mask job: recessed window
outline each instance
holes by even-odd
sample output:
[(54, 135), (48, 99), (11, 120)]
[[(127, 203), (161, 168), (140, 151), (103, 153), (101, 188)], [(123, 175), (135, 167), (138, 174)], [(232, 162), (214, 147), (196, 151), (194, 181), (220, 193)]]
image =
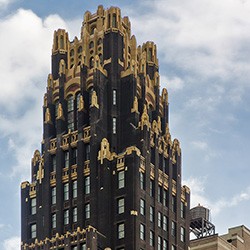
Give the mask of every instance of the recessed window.
[(150, 221), (153, 222), (154, 222), (154, 207), (150, 206)]
[(116, 18), (116, 14), (113, 14), (112, 17), (112, 27), (116, 28), (117, 26)]
[(86, 243), (84, 243), (81, 248), (81, 250), (87, 250), (86, 245)]
[(140, 175), (140, 188), (143, 190), (145, 190), (145, 173), (141, 172), (139, 173)]
[(81, 94), (79, 92), (76, 97), (77, 103), (77, 111), (79, 109), (80, 103), (80, 98)]
[(167, 207), (167, 190), (163, 189), (163, 206)]
[(113, 105), (116, 105), (117, 98), (116, 100), (117, 96), (116, 93), (118, 92), (115, 90), (113, 90)]
[(125, 236), (125, 227), (124, 223), (120, 223), (119, 225), (118, 223), (117, 229), (118, 235), (118, 239), (123, 239)]
[(90, 176), (86, 176), (85, 179), (85, 194), (90, 194)]
[(76, 198), (77, 196), (77, 180), (76, 180), (74, 181), (73, 182), (73, 189), (72, 187), (73, 191), (72, 189), (73, 193), (73, 198)]
[(85, 219), (89, 219), (90, 217), (90, 203), (86, 203), (88, 204), (85, 204)]
[(150, 246), (154, 246), (154, 233), (151, 229), (150, 232), (150, 237), (149, 238)]
[(72, 249), (73, 250), (77, 250), (77, 246), (73, 246)]
[(162, 187), (158, 185), (158, 202), (162, 203), (163, 199), (162, 200), (163, 196), (163, 188)]
[(56, 187), (52, 187), (51, 190), (51, 201), (52, 205), (56, 204)]
[(64, 201), (70, 200), (69, 199), (69, 183), (65, 183), (64, 186)]
[(144, 199), (140, 199), (140, 213), (141, 215), (145, 215), (145, 200)]
[(65, 168), (68, 168), (69, 166), (69, 152), (67, 151), (66, 150), (64, 154), (65, 160)]
[(30, 225), (30, 232), (31, 238), (36, 238), (37, 234), (36, 229), (37, 231), (36, 224), (34, 224), (36, 223)]
[(154, 197), (154, 181), (150, 179), (150, 196), (153, 197)]
[(73, 131), (74, 129), (74, 99), (72, 95), (71, 94), (68, 98), (67, 103), (68, 119), (68, 129)]
[(163, 230), (166, 231), (168, 230), (168, 220), (166, 216), (164, 214), (163, 219)]
[(113, 134), (116, 134), (116, 117), (113, 117), (112, 122), (112, 130)]
[(172, 211), (175, 212), (176, 212), (176, 196), (174, 195), (172, 195)]
[(32, 215), (36, 214), (36, 198), (32, 198), (31, 201), (31, 213)]
[(77, 222), (77, 207), (74, 207), (73, 210), (73, 223)]
[(52, 171), (55, 172), (56, 170), (56, 155), (52, 155)]
[(53, 213), (52, 216), (52, 227), (53, 229), (56, 228), (56, 213)]
[(158, 238), (158, 250), (162, 250), (162, 239), (159, 235)]
[(158, 227), (160, 227), (161, 229), (162, 225), (162, 213), (160, 212), (158, 212)]
[(185, 228), (183, 227), (181, 227), (180, 234), (180, 238), (182, 242), (185, 242)]
[(90, 144), (86, 144), (85, 147), (85, 160), (90, 160)]
[(140, 238), (141, 240), (145, 240), (145, 225), (144, 224), (140, 224)]
[(117, 200), (118, 214), (120, 214), (124, 213), (125, 207), (125, 199), (124, 198), (120, 198)]
[(175, 245), (172, 245), (171, 248), (171, 250), (176, 250), (177, 249)]
[(174, 236), (175, 238), (176, 234), (176, 222), (172, 221), (171, 226), (171, 232), (172, 236)]
[(181, 210), (180, 208), (181, 212), (181, 218), (185, 218), (185, 206), (184, 202), (181, 202)]
[(164, 238), (163, 243), (163, 250), (168, 250), (168, 244), (166, 240)]
[(64, 213), (64, 225), (70, 224), (69, 223), (69, 210), (65, 210)]
[(120, 171), (119, 173), (118, 171), (118, 189), (124, 188), (125, 186), (125, 172), (124, 171)]
[(77, 162), (77, 150), (75, 147), (72, 151), (72, 163), (74, 166)]

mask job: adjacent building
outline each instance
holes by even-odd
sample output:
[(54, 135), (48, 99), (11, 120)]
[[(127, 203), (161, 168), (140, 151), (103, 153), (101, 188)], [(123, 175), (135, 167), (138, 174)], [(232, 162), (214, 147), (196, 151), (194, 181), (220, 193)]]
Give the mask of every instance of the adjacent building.
[(241, 226), (236, 227), (232, 228), (229, 228), (228, 232), (229, 233), (224, 235), (220, 236), (217, 234), (193, 240), (190, 241), (190, 250), (249, 250), (250, 248), (250, 230), (244, 226), (243, 225)]
[(47, 88), (44, 98), (43, 111), (43, 135), (41, 151), (36, 150), (32, 159), (31, 174), (31, 182), (22, 182), (21, 187), (21, 207), (22, 225), (21, 232), (22, 244), (21, 249), (86, 249), (147, 250), (151, 249), (168, 250), (187, 250), (189, 245), (189, 223), (190, 193), (189, 188), (181, 185), (181, 149), (178, 139), (172, 140), (169, 130), (168, 94), (166, 88), (160, 89), (160, 79), (156, 45), (151, 41), (137, 47), (135, 36), (131, 36), (131, 29), (128, 17), (122, 17), (119, 8), (112, 7), (106, 10), (100, 5), (95, 13), (85, 12), (80, 38), (69, 41), (68, 33), (61, 29), (55, 31), (52, 52), (52, 72), (48, 75)]

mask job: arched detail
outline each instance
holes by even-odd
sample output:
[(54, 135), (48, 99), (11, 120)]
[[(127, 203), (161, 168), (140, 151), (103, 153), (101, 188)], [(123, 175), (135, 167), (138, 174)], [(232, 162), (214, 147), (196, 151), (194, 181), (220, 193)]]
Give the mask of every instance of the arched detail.
[(89, 61), (89, 67), (90, 69), (94, 67), (94, 57), (91, 57)]
[(66, 81), (65, 88), (65, 99), (67, 99), (70, 94), (74, 96), (74, 98), (76, 94), (80, 89), (80, 77), (75, 77), (71, 79), (67, 82)]
[(89, 49), (93, 49), (94, 47), (94, 42), (92, 40), (89, 44)]

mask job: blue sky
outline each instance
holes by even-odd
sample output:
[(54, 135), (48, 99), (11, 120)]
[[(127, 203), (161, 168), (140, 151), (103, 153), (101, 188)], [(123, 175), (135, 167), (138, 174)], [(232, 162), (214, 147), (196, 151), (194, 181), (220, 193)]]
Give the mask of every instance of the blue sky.
[(183, 162), (183, 182), (191, 187), (193, 207), (199, 203), (211, 209), (213, 222), (216, 227), (216, 231), (222, 234), (227, 232), (227, 228), (243, 224), (250, 228), (250, 170), (249, 166), (250, 158), (250, 131), (250, 44), (250, 0), (194, 0), (184, 1), (180, 0), (134, 1), (74, 1), (70, 6), (68, 1), (0, 0), (0, 88), (0, 194), (1, 198), (0, 215), (0, 249), (17, 250), (20, 239), (20, 182), (26, 180), (30, 180), (30, 162), (35, 149), (39, 149), (42, 136), (42, 101), (46, 86), (47, 75), (50, 71), (50, 54), (52, 46), (53, 31), (58, 28), (67, 28), (71, 39), (79, 35), (83, 15), (86, 10), (94, 12), (99, 4), (103, 4), (105, 8), (114, 5), (121, 8), (123, 16), (128, 15), (132, 24), (132, 33), (136, 35), (138, 45), (148, 40), (152, 40), (157, 44), (161, 78), (161, 86), (167, 87), (169, 92), (170, 112), (170, 128), (173, 140), (176, 136), (181, 142)]

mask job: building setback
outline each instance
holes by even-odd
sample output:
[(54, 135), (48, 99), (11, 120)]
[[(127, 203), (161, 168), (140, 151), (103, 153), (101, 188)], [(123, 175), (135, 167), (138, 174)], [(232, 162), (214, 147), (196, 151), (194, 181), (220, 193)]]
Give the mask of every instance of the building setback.
[(181, 151), (178, 139), (171, 140), (168, 123), (168, 94), (166, 89), (160, 90), (160, 80), (156, 46), (152, 41), (137, 47), (135, 36), (131, 36), (129, 17), (121, 17), (120, 9), (113, 7), (106, 10), (99, 6), (96, 13), (85, 12), (80, 39), (76, 38), (70, 43), (67, 31), (60, 29), (55, 31), (52, 52), (52, 72), (48, 76), (47, 90), (44, 97), (43, 113), (44, 127), (41, 153), (36, 149), (32, 161), (32, 181), (21, 183), (21, 207), (22, 225), (21, 232), (22, 244), (21, 249), (102, 249), (107, 248), (123, 250), (144, 250), (148, 249), (171, 250), (187, 250), (189, 245), (189, 224), (190, 192), (188, 187), (181, 185)]
[(237, 226), (239, 227), (229, 228), (228, 230), (228, 234), (222, 235), (220, 236), (217, 234), (202, 238), (193, 240), (191, 240), (190, 245), (190, 250), (249, 250), (250, 248), (250, 230), (244, 226)]

